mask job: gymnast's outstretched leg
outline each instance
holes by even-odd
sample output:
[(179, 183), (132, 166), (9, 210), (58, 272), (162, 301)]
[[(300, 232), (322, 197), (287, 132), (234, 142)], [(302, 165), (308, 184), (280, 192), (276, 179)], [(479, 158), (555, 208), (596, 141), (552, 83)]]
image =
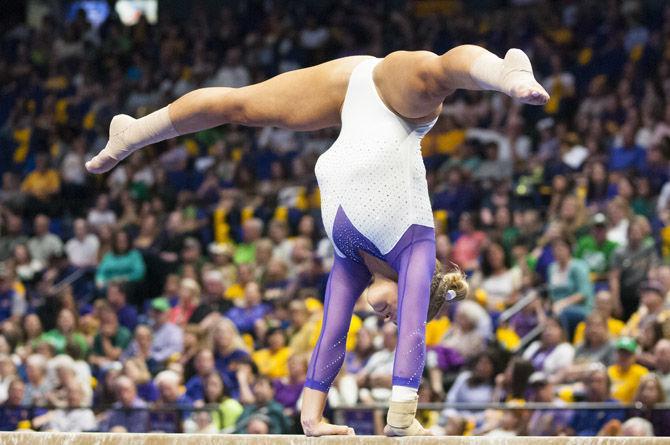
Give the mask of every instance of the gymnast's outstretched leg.
[(339, 372), (345, 357), (347, 335), (356, 301), (370, 282), (371, 275), (366, 266), (336, 255), (328, 280), (324, 303), (324, 312), (320, 336), (310, 361), (305, 386), (301, 416), (301, 421), (305, 435), (314, 436), (337, 434), (353, 434), (353, 430), (344, 426), (330, 425), (322, 422), (322, 416), (328, 391), (333, 381)]
[[(251, 126), (275, 126), (297, 130), (315, 130), (339, 125), (341, 109), (346, 92), (349, 77), (353, 68), (368, 56), (353, 56), (335, 60), (316, 66), (285, 73), (258, 84), (236, 89), (224, 87), (198, 89), (186, 94), (169, 105), (142, 118), (136, 119), (123, 114), (115, 116), (110, 125), (110, 139), (106, 147), (85, 165), (91, 173), (105, 173), (138, 149), (163, 140), (229, 123)], [(375, 70), (375, 82), (381, 96), (388, 106), (407, 119), (428, 122), (438, 115), (443, 100), (456, 89), (489, 90), (503, 92), (525, 103), (540, 105), (548, 102), (549, 96), (534, 78), (530, 61), (522, 51), (515, 49), (509, 50), (503, 60), (478, 45), (461, 45), (440, 56), (428, 51), (400, 51), (388, 54)]]
[(398, 303), (397, 310), (398, 340), (395, 354), (392, 384), (392, 392), (385, 433), (391, 436), (420, 435), (426, 433), (415, 417), (418, 399), (417, 391), (421, 380), (425, 362), (425, 329), (430, 296), (430, 288), (436, 260), (435, 255), (436, 251), (434, 229), (424, 226), (412, 225), (386, 258), (398, 274)]

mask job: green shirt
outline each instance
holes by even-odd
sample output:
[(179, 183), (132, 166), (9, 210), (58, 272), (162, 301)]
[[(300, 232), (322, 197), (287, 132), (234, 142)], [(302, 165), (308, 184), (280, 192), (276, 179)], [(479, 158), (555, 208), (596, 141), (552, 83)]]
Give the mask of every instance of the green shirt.
[(81, 355), (85, 357), (88, 351), (88, 345), (85, 338), (81, 333), (77, 332), (72, 333), (69, 337), (67, 337), (57, 329), (53, 329), (43, 334), (39, 337), (39, 341), (44, 341), (50, 344), (54, 347), (56, 354), (60, 354), (64, 353), (68, 340), (73, 343), (80, 347)]
[(604, 274), (609, 271), (609, 266), (611, 262), (611, 258), (613, 254), (619, 246), (616, 242), (608, 240), (599, 245), (596, 240), (592, 235), (587, 235), (579, 238), (575, 252), (575, 257), (582, 259), (586, 262), (589, 267), (590, 271), (599, 275)]
[(557, 262), (552, 262), (548, 269), (548, 293), (552, 303), (568, 297), (574, 294), (579, 293), (583, 296), (583, 300), (577, 304), (588, 309), (592, 307), (593, 301), (594, 289), (589, 277), (589, 268), (585, 261), (573, 258), (569, 262), (565, 270), (561, 270)]
[(243, 406), (236, 400), (232, 398), (228, 398), (219, 405), (218, 413), (215, 414), (214, 418), (216, 426), (218, 430), (233, 430), (238, 419), (244, 410)]
[(255, 244), (251, 243), (247, 244), (246, 243), (242, 243), (237, 245), (234, 255), (234, 262), (238, 264), (255, 263)]
[[(112, 346), (118, 348), (125, 349), (132, 340), (132, 335), (130, 331), (123, 326), (119, 326), (117, 330), (116, 334), (112, 339)], [(103, 346), (102, 341), (103, 341), (103, 337), (101, 333), (99, 333), (95, 336), (93, 344), (92, 351), (93, 355), (103, 356), (105, 355)]]

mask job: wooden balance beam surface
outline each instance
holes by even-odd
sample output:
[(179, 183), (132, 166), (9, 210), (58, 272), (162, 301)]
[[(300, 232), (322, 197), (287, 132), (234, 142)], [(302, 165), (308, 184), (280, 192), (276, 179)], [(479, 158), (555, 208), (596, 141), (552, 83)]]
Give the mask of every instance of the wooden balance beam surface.
[(326, 445), (397, 445), (401, 444), (434, 445), (589, 445), (670, 445), (670, 438), (616, 437), (518, 437), (510, 438), (476, 437), (424, 437), (390, 438), (379, 436), (333, 436), (314, 438), (292, 435), (235, 435), (149, 434), (95, 433), (5, 432), (0, 434), (0, 445), (156, 445), (222, 445), (226, 444), (243, 445)]

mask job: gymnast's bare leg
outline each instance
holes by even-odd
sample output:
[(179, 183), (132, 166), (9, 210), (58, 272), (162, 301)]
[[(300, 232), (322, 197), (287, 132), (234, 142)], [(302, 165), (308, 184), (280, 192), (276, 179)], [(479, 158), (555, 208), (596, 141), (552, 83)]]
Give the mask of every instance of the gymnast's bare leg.
[[(284, 73), (261, 83), (237, 89), (224, 87), (198, 89), (188, 93), (166, 107), (137, 120), (125, 115), (116, 115), (110, 126), (110, 140), (106, 147), (85, 166), (92, 173), (105, 173), (139, 148), (164, 140), (229, 123), (251, 126), (274, 126), (302, 131), (310, 131), (340, 125), (340, 111), (346, 92), (348, 80), (353, 68), (368, 56), (353, 56), (327, 62), (317, 66)], [(390, 53), (378, 66), (375, 73), (375, 82), (381, 96), (389, 107), (405, 118), (417, 121), (429, 121), (439, 114), (443, 99), (456, 89), (500, 91), (528, 104), (541, 105), (548, 101), (549, 95), (534, 79), (530, 62), (521, 50), (510, 49), (503, 60), (483, 48), (472, 45), (462, 45), (440, 55), (426, 51)]]

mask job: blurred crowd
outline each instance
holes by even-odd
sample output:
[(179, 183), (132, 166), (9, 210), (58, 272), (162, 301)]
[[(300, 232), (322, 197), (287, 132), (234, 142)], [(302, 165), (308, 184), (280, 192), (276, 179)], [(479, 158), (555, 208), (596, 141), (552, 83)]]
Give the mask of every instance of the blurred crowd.
[[(55, 8), (35, 28), (22, 23), (3, 31), (0, 45), (0, 430), (287, 433), (301, 431), (296, 418), (309, 357), (320, 332), (323, 292), (334, 253), (321, 224), (314, 163), (337, 137), (337, 129), (304, 134), (273, 128), (253, 129), (227, 126), (159, 143), (135, 154), (106, 176), (88, 176), (83, 163), (105, 146), (110, 118), (119, 112), (141, 117), (199, 86), (245, 86), (289, 70), (352, 54), (384, 55), (397, 49), (443, 51), (462, 43), (479, 44), (501, 55), (510, 47), (520, 47), (532, 57), (536, 76), (552, 96), (546, 107), (524, 107), (499, 94), (460, 91), (446, 99), (442, 115), (422, 146), (435, 218), (439, 261), (451, 268), (458, 267), (468, 275), (472, 294), (427, 325), (427, 363), (419, 401), (480, 404), (508, 402), (520, 409), (419, 411), (421, 422), (439, 435), (670, 435), (670, 412), (653, 409), (670, 395), (670, 6), (655, 0), (567, 1), (319, 1), (249, 1), (211, 8), (192, 1), (187, 19), (161, 14), (159, 23), (124, 26), (113, 16), (95, 28), (82, 11), (70, 19)], [(362, 299), (350, 326), (345, 364), (328, 397), (327, 417), (332, 420), (337, 407), (388, 401), (396, 340), (395, 325), (381, 321)], [(344, 411), (343, 419), (360, 434), (381, 432), (383, 412)], [(565, 409), (579, 401), (612, 404), (615, 408)], [(527, 401), (554, 404), (555, 410), (522, 409)]]

